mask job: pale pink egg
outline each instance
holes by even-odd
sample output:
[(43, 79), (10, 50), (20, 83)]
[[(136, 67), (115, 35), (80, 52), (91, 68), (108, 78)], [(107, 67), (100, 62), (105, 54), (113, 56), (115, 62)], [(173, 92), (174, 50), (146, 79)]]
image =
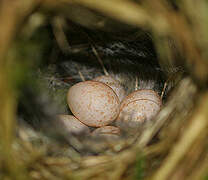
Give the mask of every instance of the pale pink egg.
[(58, 115), (58, 120), (61, 124), (63, 128), (65, 128), (66, 131), (70, 133), (77, 133), (75, 134), (84, 133), (88, 133), (90, 132), (89, 127), (84, 124), (81, 122), (75, 117), (71, 115)]
[(92, 80), (95, 81), (96, 81), (104, 83), (113, 89), (116, 94), (118, 97), (120, 101), (121, 102), (125, 96), (125, 92), (124, 88), (120, 83), (119, 81), (110, 76), (104, 75), (102, 76), (100, 76)]
[(81, 82), (76, 84), (69, 89), (67, 96), (67, 100), (69, 107), (76, 118), (77, 118), (83, 123), (89, 126), (95, 127), (99, 127), (104, 126), (110, 123), (116, 119), (118, 115), (119, 111), (120, 103), (118, 98), (114, 91), (108, 86), (105, 84), (100, 82), (92, 81), (84, 81), (86, 82)]
[(127, 96), (125, 98), (122, 102), (120, 108), (121, 109), (128, 104), (133, 101), (138, 100), (149, 100), (153, 101), (160, 106), (162, 105), (162, 102), (160, 96), (157, 94), (158, 93), (152, 90), (144, 89), (142, 90), (138, 90), (133, 92)]
[(119, 127), (122, 123), (128, 123), (128, 126), (133, 127), (150, 120), (151, 119), (156, 116), (159, 111), (161, 107), (162, 103), (161, 99), (157, 93), (151, 90), (138, 90), (127, 96), (123, 101), (120, 107), (120, 112), (116, 122), (116, 123)]

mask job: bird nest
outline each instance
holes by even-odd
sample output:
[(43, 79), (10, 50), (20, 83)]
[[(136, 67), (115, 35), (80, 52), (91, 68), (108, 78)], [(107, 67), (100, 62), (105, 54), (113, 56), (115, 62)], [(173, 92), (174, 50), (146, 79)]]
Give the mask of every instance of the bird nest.
[[(206, 17), (205, 9), (208, 5), (206, 1), (196, 3), (192, 1), (180, 3), (169, 1), (129, 1), (107, 0), (102, 2), (95, 0), (29, 1), (20, 0), (16, 2), (4, 1), (0, 2), (1, 6), (0, 16), (2, 27), (0, 31), (0, 79), (1, 105), (0, 115), (1, 123), (0, 136), (1, 140), (0, 179), (116, 179), (202, 179), (207, 177), (207, 128), (208, 122), (207, 105), (208, 99), (207, 89), (208, 67), (206, 59), (207, 55), (206, 51), (207, 39), (204, 21)], [(125, 125), (121, 127), (122, 135), (117, 139), (88, 136), (84, 131), (78, 134), (68, 133), (64, 127), (57, 124), (57, 114), (72, 114), (67, 104), (66, 95), (69, 88), (79, 82), (93, 79), (102, 75), (110, 75), (118, 80), (125, 89), (127, 94), (139, 89), (151, 89), (158, 93), (163, 104), (158, 114), (149, 121), (140, 124), (136, 127)], [(90, 127), (91, 133), (96, 127)], [(201, 13), (195, 14), (196, 10)]]

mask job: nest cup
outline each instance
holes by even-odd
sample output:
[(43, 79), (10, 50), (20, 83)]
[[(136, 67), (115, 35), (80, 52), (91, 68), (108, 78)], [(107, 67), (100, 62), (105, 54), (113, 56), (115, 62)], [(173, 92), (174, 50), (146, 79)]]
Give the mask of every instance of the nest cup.
[[(105, 1), (108, 5), (112, 6), (112, 10), (105, 11), (105, 2), (102, 8), (98, 5), (80, 1), (80, 4), (57, 4), (56, 8), (47, 1), (39, 12), (35, 7), (43, 5), (31, 5), (32, 13), (26, 21), (22, 31), (15, 40), (14, 48), (11, 48), (11, 58), (15, 57), (19, 70), (17, 74), (25, 68), (33, 67), (30, 72), (26, 72), (22, 84), (18, 84), (19, 96), (17, 115), (16, 136), (12, 143), (8, 134), (12, 128), (7, 130), (8, 121), (2, 129), (4, 139), (2, 145), (3, 160), (0, 167), (5, 170), (0, 177), (26, 179), (138, 179), (142, 177), (157, 179), (166, 179), (171, 176), (176, 179), (183, 179), (191, 176), (196, 177), (205, 175), (206, 163), (206, 145), (205, 140), (207, 136), (206, 129), (207, 125), (205, 108), (207, 103), (200, 99), (206, 99), (206, 64), (201, 57), (207, 54), (198, 54), (198, 41), (189, 37), (196, 37), (194, 32), (188, 31), (186, 20), (176, 13), (176, 5), (169, 4), (163, 5), (160, 1), (144, 5), (134, 2), (120, 2), (129, 10), (135, 12), (143, 12), (144, 20), (153, 28), (148, 31), (137, 27), (146, 27), (145, 23), (133, 20), (130, 13), (126, 16), (122, 16), (122, 6), (115, 6), (114, 2)], [(67, 91), (74, 85), (80, 82), (92, 80), (103, 75), (110, 75), (120, 83), (128, 95), (135, 91), (146, 89), (155, 91), (164, 103), (160, 112), (149, 120), (138, 124), (118, 124), (114, 121), (100, 130), (80, 124), (87, 130), (80, 132), (69, 132), (71, 128), (64, 128), (65, 123), (57, 125), (58, 121), (57, 114), (73, 115), (68, 107), (66, 99)], [(162, 22), (155, 27), (155, 23), (150, 20), (145, 9), (154, 14), (156, 18), (164, 18)], [(179, 26), (184, 28), (187, 36), (183, 39), (181, 32), (176, 31)], [(27, 64), (27, 59), (40, 60), (39, 64)], [(31, 56), (30, 48), (41, 52)], [(121, 12), (119, 17), (113, 13), (113, 9), (117, 12)], [(110, 133), (107, 139), (103, 136), (106, 132)], [(47, 15), (44, 8), (53, 13)], [(15, 157), (16, 161), (12, 164), (11, 157)], [(172, 9), (166, 12), (166, 5)], [(185, 51), (192, 49), (190, 55)], [(183, 44), (183, 49), (176, 43)], [(24, 59), (20, 64), (17, 59)], [(120, 130), (111, 126), (119, 126)], [(198, 173), (197, 167), (202, 167)], [(156, 3), (156, 8), (151, 8)], [(81, 20), (86, 16), (86, 21)], [(132, 119), (131, 114), (127, 119)], [(15, 13), (18, 8), (14, 8)], [(198, 87), (202, 87), (203, 91)]]
[[(165, 81), (165, 74), (161, 69), (154, 53), (154, 48), (145, 50), (146, 45), (140, 48), (137, 48), (143, 43), (139, 38), (135, 40), (124, 40), (113, 39), (116, 35), (109, 36), (107, 41), (98, 42), (94, 46), (96, 47), (89, 47), (78, 53), (69, 53), (66, 55), (60, 52), (60, 56), (66, 56), (65, 58), (58, 62), (54, 65), (56, 70), (60, 66), (62, 71), (57, 71), (53, 73), (58, 75), (62, 78), (63, 76), (66, 80), (69, 76), (72, 80), (65, 83), (68, 87), (68, 104), (71, 109), (68, 109), (63, 113), (73, 114), (83, 123), (88, 125), (92, 128), (107, 125), (117, 126), (116, 122), (118, 113), (113, 115), (114, 118), (107, 122), (94, 125), (97, 120), (102, 121), (102, 119), (96, 119), (96, 113), (93, 114), (82, 114), (83, 111), (88, 109), (88, 106), (98, 109), (98, 105), (94, 105), (96, 98), (91, 102), (92, 104), (83, 101), (85, 97), (87, 98), (84, 85), (91, 84), (96, 84), (100, 77), (111, 77), (125, 90), (125, 96), (137, 90), (148, 90), (153, 91), (153, 89), (159, 98), (163, 90)], [(136, 135), (129, 137), (136, 138), (142, 131), (146, 124), (138, 123), (137, 126), (135, 121), (135, 125), (124, 123), (120, 127), (123, 133), (121, 137), (121, 141), (125, 141), (125, 137), (128, 137), (129, 132)], [(100, 112), (105, 110), (111, 104), (106, 104), (103, 109), (99, 109)], [(149, 46), (153, 43), (148, 37), (146, 40)], [(93, 118), (91, 123), (87, 123), (88, 116)], [(107, 111), (109, 112), (114, 109), (118, 107), (112, 107)], [(122, 92), (122, 96), (120, 100), (124, 99), (124, 92)], [(92, 36), (94, 41), (96, 41), (96, 35)], [(80, 98), (76, 95), (81, 93)], [(111, 89), (112, 85), (107, 84), (110, 88)], [(130, 42), (135, 43), (131, 46)], [(149, 50), (153, 53), (148, 54)], [(78, 83), (83, 81), (87, 83)], [(102, 33), (104, 35), (110, 33)], [(110, 50), (112, 54), (108, 54)], [(141, 55), (142, 51), (145, 55)], [(166, 89), (163, 93), (167, 93)], [(131, 115), (129, 115), (129, 119), (131, 119)], [(80, 85), (80, 88), (75, 89)], [(85, 103), (86, 107), (83, 107)], [(97, 97), (96, 90), (95, 94)], [(90, 147), (93, 149), (94, 146)], [(88, 112), (93, 113), (93, 111)], [(144, 118), (145, 120), (146, 114)]]

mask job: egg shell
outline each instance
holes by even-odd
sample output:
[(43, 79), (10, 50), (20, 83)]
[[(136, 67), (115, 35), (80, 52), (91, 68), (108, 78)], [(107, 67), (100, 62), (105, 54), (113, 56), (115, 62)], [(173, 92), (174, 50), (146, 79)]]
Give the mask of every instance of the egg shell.
[(110, 126), (105, 126), (98, 128), (92, 132), (92, 136), (97, 137), (101, 137), (112, 138), (116, 138), (120, 136), (120, 129), (118, 127)]
[(157, 94), (158, 93), (152, 90), (142, 89), (144, 90), (139, 90), (135, 91), (124, 98), (121, 104), (120, 109), (121, 109), (128, 104), (133, 101), (138, 100), (142, 100), (140, 99), (146, 100), (144, 99), (154, 101), (156, 103), (160, 106), (162, 105), (162, 102), (160, 96)]
[(99, 127), (104, 126), (110, 123), (116, 119), (119, 113), (120, 102), (117, 96), (113, 90), (110, 87), (103, 83), (94, 81), (85, 81), (76, 84), (69, 89), (67, 96), (67, 100), (69, 107), (76, 118), (77, 118), (83, 123), (89, 126), (95, 127)]
[(58, 120), (62, 123), (60, 124), (64, 127), (62, 128), (65, 128), (67, 132), (72, 133), (78, 134), (81, 133), (90, 133), (89, 127), (82, 123), (75, 117), (71, 115), (58, 115)]
[(120, 121), (124, 123), (128, 123), (128, 126), (133, 127), (145, 122), (151, 119), (155, 116), (156, 116), (160, 109), (160, 106), (156, 103), (154, 101), (148, 100), (135, 100), (137, 101), (133, 101), (128, 104), (121, 109), (119, 115), (117, 119), (117, 125), (119, 126)]
[(156, 116), (160, 109), (162, 104), (161, 98), (160, 97), (155, 91), (151, 90), (137, 90), (126, 97), (121, 104), (120, 108), (120, 112), (118, 117), (116, 121), (116, 125), (120, 127), (122, 126), (122, 123), (128, 123), (128, 127), (133, 127), (150, 120), (151, 119), (155, 116)]
[(119, 81), (110, 76), (105, 75), (101, 76), (100, 76), (92, 80), (95, 81), (101, 82), (107, 85), (112, 88), (118, 97), (120, 101), (121, 102), (125, 96), (125, 92), (124, 88), (120, 83)]

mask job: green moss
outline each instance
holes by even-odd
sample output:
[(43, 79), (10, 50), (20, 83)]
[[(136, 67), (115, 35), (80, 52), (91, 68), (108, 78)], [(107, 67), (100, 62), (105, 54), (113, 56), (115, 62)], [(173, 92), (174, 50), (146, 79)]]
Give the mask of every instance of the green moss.
[(140, 180), (144, 179), (145, 173), (145, 166), (146, 168), (145, 157), (143, 155), (139, 154), (137, 157), (136, 163), (135, 166), (135, 174), (134, 179), (136, 180)]
[[(208, 180), (208, 172), (207, 173), (202, 180)], [(207, 170), (208, 171), (208, 170)]]

